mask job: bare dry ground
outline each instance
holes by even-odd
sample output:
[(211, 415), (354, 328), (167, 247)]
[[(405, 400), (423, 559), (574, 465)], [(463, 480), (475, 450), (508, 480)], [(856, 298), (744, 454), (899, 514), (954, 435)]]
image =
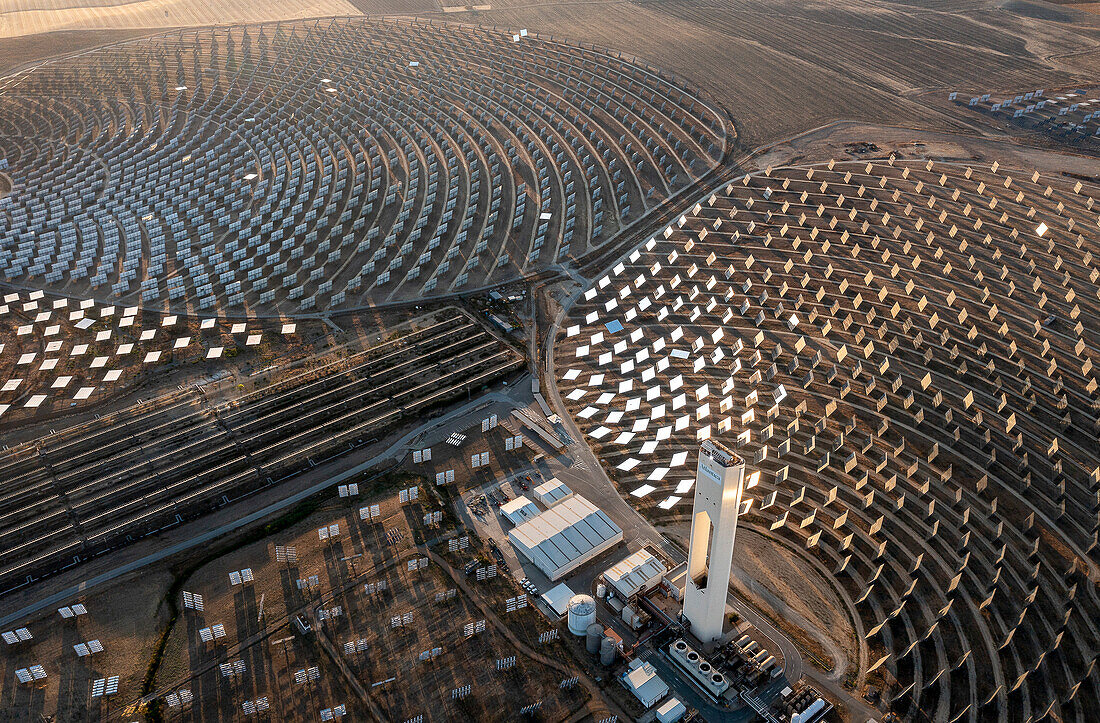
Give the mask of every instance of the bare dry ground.
[(346, 0), (43, 0), (28, 7), (26, 0), (0, 0), (0, 37), (14, 37), (65, 29), (120, 28), (150, 28), (256, 22), (338, 15), (356, 15), (360, 13), (354, 5)]
[(145, 34), (147, 30), (123, 29), (119, 30), (69, 30), (43, 33), (15, 38), (0, 39), (0, 74), (6, 74), (22, 65), (57, 55), (62, 55), (125, 40)]
[(486, 12), (457, 16), (475, 22), (521, 27), (603, 45), (637, 55), (706, 89), (727, 106), (747, 146), (779, 139), (841, 118), (946, 128), (953, 121), (937, 112), (929, 112), (907, 97), (916, 89), (947, 88), (978, 82), (991, 88), (1021, 82), (1051, 85), (1060, 79), (1095, 77), (1100, 61), (1096, 53), (1084, 53), (1100, 43), (1100, 20), (1069, 7), (1015, 0), (1008, 2), (880, 2), (849, 0), (828, 3), (797, 0), (675, 0), (532, 5), (525, 0), (505, 0)]
[[(487, 10), (447, 14), (448, 20), (522, 28), (605, 46), (639, 57), (705, 88), (722, 102), (736, 120), (746, 146), (777, 140), (842, 118), (941, 129), (959, 125), (956, 120), (911, 98), (917, 90), (1067, 85), (1095, 75), (1100, 68), (1100, 20), (1089, 12), (1097, 3), (1064, 4), (1025, 0), (843, 0), (828, 3), (799, 0), (687, 0), (532, 3), (527, 0), (502, 0)], [(0, 0), (0, 38), (68, 28), (155, 27), (241, 22), (338, 14), (423, 14), (440, 11), (439, 0), (199, 0), (139, 0), (117, 3), (106, 0), (48, 0), (29, 11), (21, 0)], [(55, 54), (56, 37), (47, 37), (40, 48), (43, 54)], [(0, 66), (10, 57), (6, 44), (0, 46)]]
[(29, 36), (53, 31), (119, 28), (138, 28), (147, 29), (249, 23), (331, 16), (417, 14), (441, 11), (438, 0), (40, 0), (32, 4), (22, 0), (0, 0), (0, 38)]
[[(78, 721), (97, 720), (110, 711), (117, 712), (117, 706), (102, 698), (90, 698), (89, 693), (94, 680), (119, 675), (119, 699), (130, 699), (138, 695), (147, 663), (157, 644), (157, 631), (168, 619), (162, 600), (171, 582), (171, 575), (165, 570), (146, 570), (120, 578), (114, 585), (65, 602), (66, 606), (82, 602), (89, 612), (85, 615), (62, 619), (56, 609), (50, 608), (20, 623), (27, 626), (34, 636), (33, 640), (7, 649), (0, 659), (0, 669), (4, 682), (0, 697), (0, 721), (38, 721), (49, 715), (58, 721)], [(47, 677), (38, 687), (16, 684), (15, 670), (41, 663), (46, 668)], [(103, 652), (79, 658), (72, 646), (93, 640), (102, 641)]]

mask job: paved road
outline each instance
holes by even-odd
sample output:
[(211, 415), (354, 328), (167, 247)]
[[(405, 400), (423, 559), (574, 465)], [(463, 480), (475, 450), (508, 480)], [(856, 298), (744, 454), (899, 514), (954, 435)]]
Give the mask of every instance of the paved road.
[(434, 420), (430, 424), (407, 433), (380, 453), (353, 467), (231, 522), (203, 532), (195, 536), (103, 573), (0, 617), (0, 627), (7, 627), (31, 614), (54, 605), (63, 604), (97, 586), (200, 545), (210, 542), (283, 510), (326, 488), (334, 486), (387, 460), (395, 461), (401, 459), (407, 452), (411, 443), (424, 438), (439, 427), (497, 401), (511, 401), (507, 392), (490, 392), (471, 401)]

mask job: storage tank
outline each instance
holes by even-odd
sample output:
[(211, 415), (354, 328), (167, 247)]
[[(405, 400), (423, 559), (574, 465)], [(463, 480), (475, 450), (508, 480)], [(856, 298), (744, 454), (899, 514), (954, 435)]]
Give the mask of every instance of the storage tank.
[(602, 599), (606, 597), (607, 591), (607, 586), (603, 583), (597, 583), (597, 597)]
[(568, 628), (571, 633), (577, 636), (585, 636), (589, 625), (595, 622), (596, 612), (595, 600), (588, 594), (579, 594), (572, 597), (568, 605)]
[(600, 651), (600, 663), (604, 666), (609, 666), (614, 663), (617, 651), (615, 641), (610, 637), (604, 637), (601, 644)]
[(589, 654), (598, 654), (603, 637), (603, 626), (594, 622), (588, 626), (586, 633), (586, 649)]

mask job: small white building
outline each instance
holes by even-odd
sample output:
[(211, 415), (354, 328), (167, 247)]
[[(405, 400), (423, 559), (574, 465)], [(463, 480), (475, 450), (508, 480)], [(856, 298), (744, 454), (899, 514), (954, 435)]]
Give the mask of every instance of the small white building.
[(642, 704), (647, 709), (669, 693), (669, 689), (666, 683), (658, 676), (654, 667), (651, 663), (636, 658), (630, 662), (628, 671), (622, 675), (621, 680), (624, 685)]
[(575, 593), (567, 584), (561, 583), (548, 591), (541, 596), (550, 608), (560, 617), (565, 615), (568, 609), (570, 600), (574, 597)]
[(542, 505), (548, 509), (571, 496), (572, 492), (569, 487), (555, 477), (550, 479), (539, 486), (535, 487), (534, 491), (536, 498)]
[(644, 595), (659, 584), (667, 571), (667, 567), (649, 551), (643, 549), (632, 554), (609, 569), (602, 575), (618, 596), (627, 602), (640, 594)]
[(522, 495), (501, 506), (500, 511), (505, 517), (515, 525), (519, 525), (530, 520), (535, 518), (540, 512), (537, 506), (529, 499)]
[(677, 697), (671, 697), (656, 709), (656, 720), (660, 723), (676, 723), (682, 719), (687, 713), (686, 707)]

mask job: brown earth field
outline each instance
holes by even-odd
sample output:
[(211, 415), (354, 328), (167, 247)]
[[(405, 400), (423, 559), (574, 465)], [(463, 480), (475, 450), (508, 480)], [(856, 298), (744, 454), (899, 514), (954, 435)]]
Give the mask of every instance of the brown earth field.
[(148, 34), (149, 30), (129, 29), (103, 29), (99, 30), (63, 30), (0, 40), (0, 74), (6, 74), (25, 64), (58, 55), (62, 55), (117, 42)]
[(949, 0), (926, 3), (851, 1), (809, 3), (798, 0), (677, 0), (595, 3), (530, 4), (517, 0), (494, 4), (491, 11), (455, 16), (477, 23), (520, 27), (613, 48), (635, 55), (695, 83), (720, 100), (733, 117), (746, 147), (771, 141), (839, 119), (854, 119), (913, 126), (950, 127), (953, 121), (938, 112), (929, 112), (907, 97), (918, 89), (941, 88), (946, 92), (958, 86), (1053, 85), (1058, 79), (1095, 77), (1100, 61), (1091, 51), (1100, 39), (1100, 20), (1071, 8), (1015, 0), (1008, 3), (965, 3)]
[[(956, 0), (873, 2), (860, 0), (810, 4), (801, 0), (675, 0), (623, 2), (529, 3), (524, 0), (506, 0), (489, 10), (447, 13), (447, 20), (518, 28), (604, 46), (641, 58), (698, 86), (717, 98), (735, 120), (744, 146), (752, 147), (842, 119), (944, 129), (962, 127), (956, 118), (910, 97), (919, 91), (1069, 85), (1095, 75), (1100, 68), (1100, 19), (1072, 5), (1021, 0), (970, 2)], [(141, 31), (92, 31), (85, 33), (48, 34), (0, 41), (0, 70), (34, 58), (107, 42)], [(354, 4), (362, 12), (381, 14), (431, 12), (436, 3), (419, 0), (362, 1)]]

